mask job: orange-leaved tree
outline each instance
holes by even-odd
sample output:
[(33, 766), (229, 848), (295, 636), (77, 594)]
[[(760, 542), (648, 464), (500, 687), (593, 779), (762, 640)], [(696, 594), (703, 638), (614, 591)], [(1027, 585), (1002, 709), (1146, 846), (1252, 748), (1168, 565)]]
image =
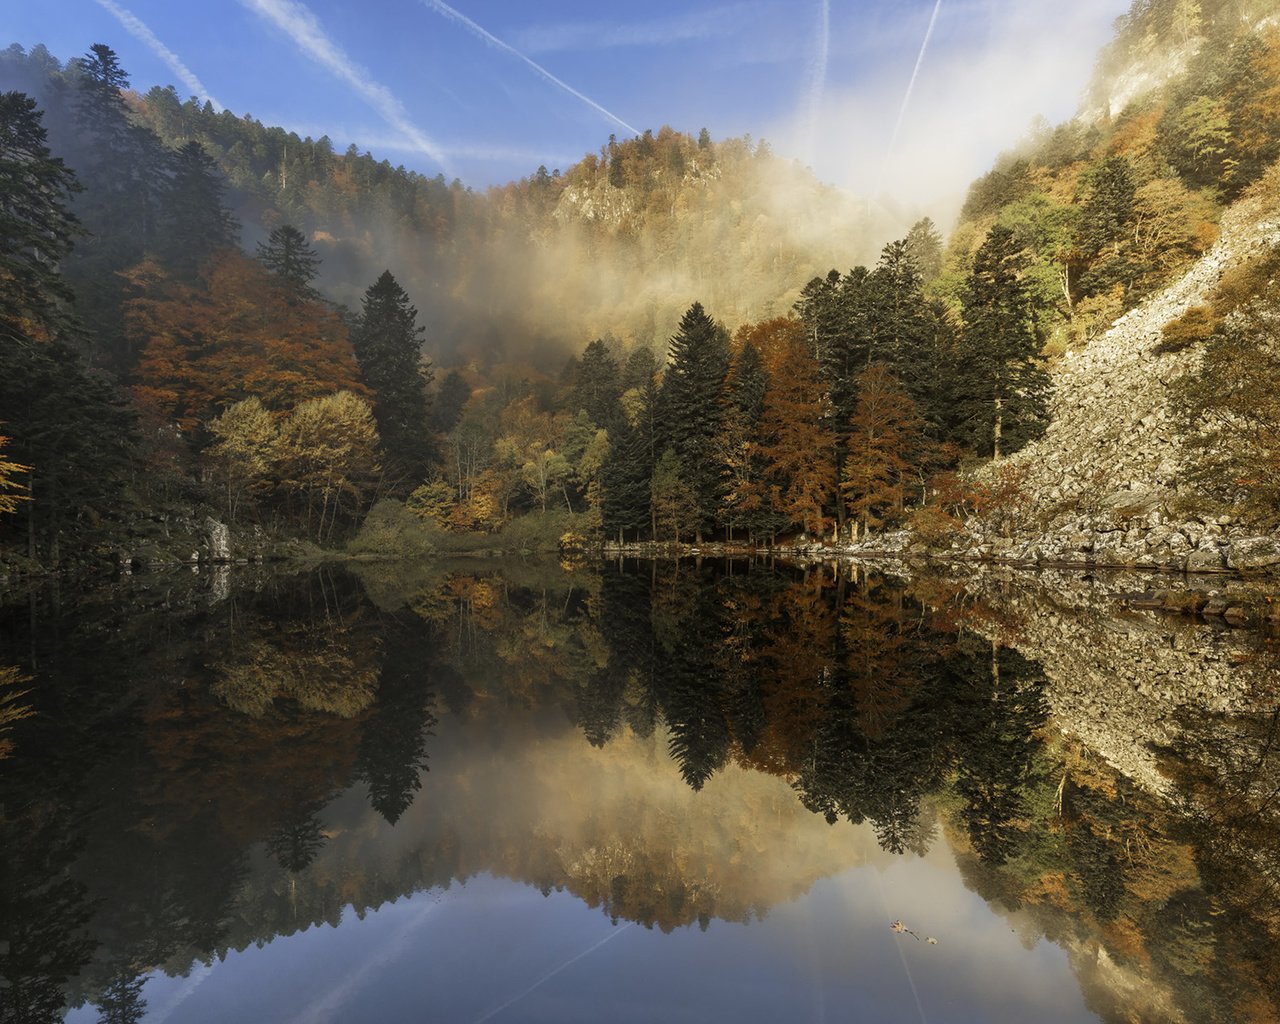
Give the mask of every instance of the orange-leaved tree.
[(840, 484), (850, 515), (862, 522), (864, 533), (876, 528), (902, 513), (907, 480), (915, 474), (922, 460), (924, 439), (924, 423), (918, 410), (903, 386), (883, 363), (873, 363), (858, 376), (858, 403), (853, 416), (847, 456), (842, 471)]
[(829, 522), (824, 510), (836, 492), (836, 468), (834, 458), (834, 440), (828, 428), (828, 404), (820, 377), (818, 365), (807, 340), (802, 322), (791, 318), (778, 318), (758, 324), (746, 338), (759, 347), (768, 379), (760, 423), (760, 453), (765, 464), (771, 501), (777, 511), (809, 533), (820, 536)]
[(295, 301), (274, 282), (260, 263), (233, 251), (223, 251), (206, 266), (203, 286), (178, 280), (153, 260), (143, 261), (126, 274), (132, 294), (126, 305), (126, 325), (131, 342), (141, 350), (134, 391), (141, 405), (188, 431), (244, 398), (258, 397), (266, 408), (278, 414), (305, 401), (343, 390), (366, 396), (345, 327), (335, 312), (318, 300)]

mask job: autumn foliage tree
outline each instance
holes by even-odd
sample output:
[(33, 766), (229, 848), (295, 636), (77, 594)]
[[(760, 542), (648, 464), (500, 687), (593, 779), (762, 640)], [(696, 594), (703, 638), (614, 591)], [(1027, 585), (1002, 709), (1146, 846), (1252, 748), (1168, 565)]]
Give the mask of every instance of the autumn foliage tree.
[(141, 406), (189, 431), (238, 401), (253, 396), (275, 413), (290, 409), (305, 401), (343, 390), (365, 395), (347, 332), (337, 314), (314, 300), (290, 303), (260, 264), (234, 251), (224, 250), (206, 267), (207, 288), (177, 280), (162, 265), (148, 259), (128, 272), (134, 295), (126, 305), (126, 328), (142, 351), (134, 391)]
[(799, 524), (805, 531), (820, 537), (828, 522), (825, 510), (836, 491), (836, 469), (834, 461), (834, 441), (827, 428), (828, 406), (821, 383), (818, 365), (806, 338), (803, 324), (797, 319), (781, 318), (759, 324), (749, 337), (760, 346), (768, 379), (759, 427), (760, 445), (771, 505), (788, 520)]
[(365, 399), (346, 390), (301, 402), (281, 424), (274, 452), (280, 475), (280, 485), (300, 501), (302, 516), (318, 541), (330, 539), (341, 517), (355, 520), (380, 469), (377, 452), (379, 441), (371, 408)]
[(874, 363), (859, 375), (859, 400), (852, 422), (848, 451), (842, 470), (840, 486), (850, 515), (861, 522), (864, 531), (870, 532), (903, 512), (907, 481), (917, 472), (924, 443), (924, 423), (906, 390), (883, 364)]

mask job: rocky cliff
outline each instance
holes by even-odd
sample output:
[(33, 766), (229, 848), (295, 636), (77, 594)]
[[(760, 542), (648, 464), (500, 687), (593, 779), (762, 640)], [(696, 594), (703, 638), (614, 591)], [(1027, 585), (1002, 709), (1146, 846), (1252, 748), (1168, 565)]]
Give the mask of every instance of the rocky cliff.
[(986, 467), (983, 476), (1001, 473), (1016, 479), (1024, 500), (1014, 516), (1004, 515), (999, 523), (976, 518), (952, 545), (952, 552), (1020, 563), (1134, 566), (1195, 571), (1265, 568), (1280, 564), (1280, 540), (1226, 514), (1188, 514), (1187, 456), (1171, 401), (1175, 383), (1199, 364), (1201, 345), (1174, 352), (1161, 351), (1162, 328), (1189, 308), (1206, 302), (1225, 273), (1265, 248), (1280, 244), (1280, 212), (1266, 202), (1264, 190), (1258, 190), (1226, 211), (1219, 242), (1181, 278), (1124, 316), (1085, 349), (1067, 354), (1056, 367), (1050, 425), (1044, 436), (999, 465)]

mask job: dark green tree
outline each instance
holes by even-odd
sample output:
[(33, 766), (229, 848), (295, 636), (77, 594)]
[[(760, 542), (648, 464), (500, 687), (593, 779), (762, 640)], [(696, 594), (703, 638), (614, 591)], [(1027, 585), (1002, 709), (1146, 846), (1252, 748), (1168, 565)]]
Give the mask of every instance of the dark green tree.
[(652, 530), (653, 520), (651, 512), (651, 483), (656, 460), (657, 407), (660, 395), (651, 372), (640, 393), (640, 404), (633, 421), (621, 414), (610, 434), (610, 447), (602, 470), (603, 496), (603, 529), (608, 536), (616, 536), (621, 544), (629, 530), (638, 534), (648, 526)]
[(457, 423), (472, 392), (471, 388), (457, 370), (451, 370), (441, 381), (434, 399), (430, 404), (431, 424), (436, 432), (444, 434), (452, 430)]
[(19, 92), (0, 93), (0, 283), (0, 344), (23, 344), (34, 331), (48, 340), (69, 334), (75, 323), (71, 310), (72, 294), (58, 269), (68, 255), (80, 227), (68, 206), (73, 193), (80, 190), (74, 175), (60, 159), (52, 156), (46, 144), (47, 134), (34, 100)]
[(1090, 192), (1083, 205), (1079, 222), (1079, 247), (1090, 261), (1089, 269), (1080, 277), (1079, 286), (1083, 294), (1100, 294), (1118, 284), (1128, 285), (1134, 273), (1133, 265), (1126, 252), (1133, 217), (1136, 186), (1129, 162), (1124, 157), (1110, 156), (1094, 173)]
[(1011, 228), (996, 226), (979, 249), (963, 295), (964, 336), (956, 371), (956, 398), (960, 432), (977, 452), (997, 458), (1017, 449), (1044, 432), (1047, 415), (1048, 376), (1040, 360), (1027, 289), (1020, 276), (1025, 262)]
[(618, 364), (605, 339), (597, 339), (588, 344), (581, 357), (571, 399), (572, 411), (585, 410), (595, 425), (608, 429), (613, 426), (619, 413), (618, 400), (621, 390)]
[(943, 240), (934, 223), (929, 217), (924, 217), (913, 225), (905, 239), (907, 251), (919, 272), (923, 284), (927, 285), (933, 282), (941, 273), (943, 262)]
[(317, 274), (320, 264), (316, 251), (309, 246), (305, 236), (292, 225), (284, 224), (271, 231), (267, 242), (259, 243), (257, 257), (285, 290), (296, 299), (311, 301), (319, 298), (318, 293), (310, 286)]
[(162, 198), (162, 223), (158, 248), (160, 259), (182, 280), (193, 281), (200, 269), (214, 253), (237, 244), (240, 227), (224, 205), (225, 184), (222, 175), (213, 160), (199, 143), (192, 140), (172, 157), (172, 176)]
[(88, 235), (63, 270), (77, 297), (77, 307), (84, 322), (93, 325), (94, 360), (124, 374), (131, 370), (136, 353), (131, 353), (123, 327), (121, 271), (137, 263), (156, 243), (161, 225), (161, 205), (168, 188), (171, 158), (152, 131), (132, 121), (122, 91), (128, 87), (128, 77), (111, 47), (96, 43), (84, 57), (71, 63), (68, 73), (72, 83), (76, 129), (73, 146), (64, 154), (85, 187), (73, 207)]
[(679, 330), (670, 340), (670, 362), (662, 384), (661, 405), (664, 428), (664, 444), (672, 447), (683, 469), (684, 481), (690, 489), (694, 502), (695, 536), (698, 543), (720, 507), (723, 488), (723, 466), (716, 451), (725, 416), (723, 389), (730, 362), (728, 332), (707, 314), (700, 303), (694, 303), (681, 319)]
[(363, 297), (362, 310), (352, 335), (352, 342), (363, 379), (375, 393), (374, 411), (383, 445), (391, 464), (412, 487), (425, 478), (432, 456), (426, 388), (433, 374), (421, 355), (421, 339), (426, 329), (417, 324), (418, 312), (403, 289), (389, 271), (384, 271)]

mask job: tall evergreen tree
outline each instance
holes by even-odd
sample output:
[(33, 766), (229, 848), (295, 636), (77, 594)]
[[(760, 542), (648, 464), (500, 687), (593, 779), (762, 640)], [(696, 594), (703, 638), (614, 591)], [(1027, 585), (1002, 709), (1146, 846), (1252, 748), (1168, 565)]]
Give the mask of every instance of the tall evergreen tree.
[(728, 333), (706, 313), (700, 303), (694, 303), (681, 319), (679, 329), (670, 341), (670, 363), (663, 381), (661, 400), (665, 444), (672, 447), (683, 469), (683, 475), (695, 502), (696, 539), (699, 543), (720, 506), (723, 487), (723, 468), (716, 456), (717, 441), (724, 421), (723, 389), (730, 362)]
[(223, 204), (225, 187), (221, 173), (212, 159), (200, 144), (194, 140), (187, 143), (172, 159), (172, 175), (163, 196), (159, 256), (179, 280), (191, 281), (214, 254), (235, 245), (238, 239), (239, 225)]
[(606, 534), (624, 541), (626, 531), (635, 531), (637, 535), (647, 526), (652, 530), (654, 522), (651, 505), (651, 482), (657, 459), (656, 453), (659, 393), (654, 377), (651, 373), (640, 391), (640, 404), (633, 419), (621, 414), (610, 436), (610, 448), (602, 469), (603, 499), (603, 525)]
[(927, 285), (933, 282), (941, 273), (943, 262), (943, 240), (934, 223), (929, 217), (924, 217), (913, 225), (905, 239), (907, 251), (917, 268), (923, 283)]
[(136, 264), (154, 244), (159, 233), (161, 201), (171, 172), (169, 155), (152, 131), (132, 121), (122, 91), (128, 87), (128, 77), (111, 47), (96, 43), (84, 57), (70, 64), (76, 127), (74, 147), (65, 154), (85, 187), (74, 207), (88, 234), (64, 269), (76, 296), (80, 315), (94, 330), (94, 360), (123, 374), (132, 368), (132, 355), (124, 332), (120, 272)]
[(56, 563), (59, 556), (59, 536), (81, 516), (108, 512), (132, 457), (132, 420), (107, 382), (87, 372), (65, 340), (79, 333), (78, 323), (68, 306), (72, 294), (59, 273), (59, 264), (70, 252), (76, 225), (65, 204), (75, 185), (74, 175), (47, 150), (45, 131), (34, 102), (20, 93), (0, 94), (0, 280), (0, 414), (11, 443), (6, 453), (28, 469), (24, 479), (30, 501), (24, 502), (13, 524), (27, 531), (29, 553), (34, 557), (41, 549)]
[(426, 329), (417, 324), (418, 311), (410, 302), (407, 294), (388, 269), (366, 291), (362, 301), (362, 311), (352, 334), (352, 342), (364, 382), (375, 392), (374, 412), (387, 457), (409, 483), (416, 484), (424, 478), (432, 456), (426, 387), (432, 376), (428, 365), (424, 365), (421, 354), (421, 339)]
[(962, 432), (979, 453), (999, 458), (1043, 433), (1047, 416), (1048, 376), (1039, 360), (1039, 348), (1032, 322), (1030, 297), (1020, 275), (1025, 261), (1010, 227), (994, 227), (976, 255), (973, 269), (967, 281), (963, 301), (965, 327), (962, 353), (956, 370), (957, 406)]
[(68, 207), (72, 195), (79, 188), (74, 175), (59, 158), (53, 157), (46, 144), (47, 134), (34, 100), (19, 92), (0, 93), (0, 278), (5, 285), (0, 291), (0, 343), (11, 345), (28, 339), (32, 331), (47, 339), (66, 334), (75, 322), (70, 307), (72, 296), (58, 269), (71, 251), (73, 239), (80, 227)]
[(597, 339), (588, 344), (582, 355), (572, 396), (573, 411), (585, 410), (595, 425), (609, 429), (613, 424), (618, 413), (617, 400), (621, 390), (618, 364), (605, 340)]
[(272, 230), (267, 242), (258, 244), (257, 258), (288, 293), (296, 298), (311, 300), (319, 297), (311, 285), (318, 272), (320, 261), (315, 250), (308, 245), (306, 238), (299, 230), (289, 224), (284, 224)]

